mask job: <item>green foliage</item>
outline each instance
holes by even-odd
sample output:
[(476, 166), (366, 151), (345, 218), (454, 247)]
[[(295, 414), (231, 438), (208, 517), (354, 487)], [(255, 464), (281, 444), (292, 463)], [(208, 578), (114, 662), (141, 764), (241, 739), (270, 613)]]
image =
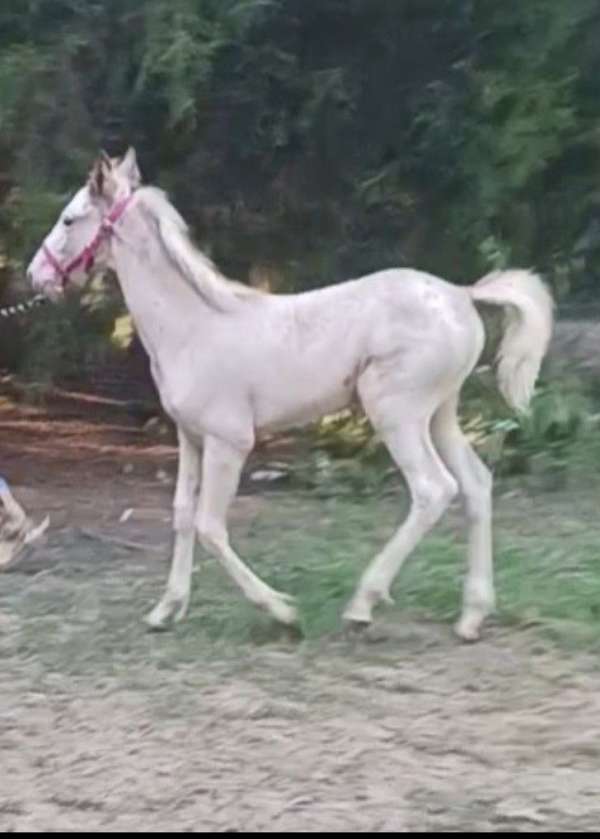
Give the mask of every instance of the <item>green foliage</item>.
[(109, 341), (117, 314), (119, 303), (114, 300), (112, 305), (94, 303), (88, 298), (71, 298), (60, 307), (45, 306), (39, 318), (32, 319), (22, 342), (23, 354), (20, 370), (27, 376), (39, 382), (52, 383), (54, 371), (59, 371), (62, 378), (78, 380), (85, 377), (97, 366), (107, 361), (115, 351)]
[[(593, 441), (598, 432), (594, 408), (596, 400), (579, 376), (565, 373), (541, 381), (527, 414), (514, 415), (500, 397), (492, 368), (484, 367), (479, 369), (466, 386), (461, 405), (461, 425), (468, 439), (498, 476), (534, 476), (547, 489), (562, 486), (570, 469), (579, 469), (583, 460), (600, 468), (600, 451)], [(324, 418), (310, 435), (310, 451), (293, 466), (294, 485), (316, 492), (323, 497), (344, 496), (354, 497), (380, 493), (395, 485), (400, 477), (384, 446), (374, 433), (367, 418), (357, 410), (348, 410)]]
[(540, 381), (528, 412), (522, 415), (513, 415), (498, 394), (491, 370), (485, 369), (472, 379), (467, 387), (462, 411), (463, 426), (468, 437), (486, 461), (499, 476), (534, 474), (542, 477), (544, 487), (559, 486), (566, 476), (567, 468), (580, 462), (580, 453), (595, 430), (594, 413), (594, 401), (586, 384), (577, 375), (564, 373)]
[(141, 92), (158, 87), (161, 91), (168, 109), (168, 129), (193, 131), (197, 124), (198, 108), (202, 97), (203, 87), (211, 76), (214, 58), (225, 42), (224, 33), (219, 25), (217, 3), (205, 2), (200, 4), (194, 0), (180, 0), (176, 3), (158, 0), (147, 5), (145, 20), (145, 44), (135, 88)]
[[(2, 4), (0, 25), (0, 296), (11, 276), (16, 278), (60, 205), (80, 183), (99, 145), (116, 154), (129, 143), (137, 145), (144, 174), (172, 190), (176, 201), (224, 269), (243, 279), (255, 265), (272, 264), (288, 289), (301, 290), (393, 264), (412, 264), (464, 283), (491, 267), (520, 263), (544, 269), (561, 294), (596, 287), (600, 251), (590, 234), (598, 206), (597, 172), (600, 164), (597, 42), (600, 30), (597, 2), (456, 0), (171, 0), (40, 0)], [(57, 363), (60, 369), (60, 356), (45, 354), (46, 364)]]

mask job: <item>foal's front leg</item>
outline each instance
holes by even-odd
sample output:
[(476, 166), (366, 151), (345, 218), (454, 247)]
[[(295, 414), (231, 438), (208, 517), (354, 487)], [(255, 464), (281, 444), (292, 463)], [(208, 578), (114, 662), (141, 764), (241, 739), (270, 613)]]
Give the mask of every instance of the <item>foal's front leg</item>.
[(148, 625), (155, 629), (165, 628), (171, 621), (177, 622), (185, 616), (189, 603), (195, 539), (195, 529), (194, 525), (198, 500), (199, 486), (200, 461), (198, 449), (183, 431), (178, 428), (179, 452), (178, 474), (173, 506), (173, 526), (175, 533), (175, 541), (171, 569), (165, 593), (157, 605), (146, 618)]
[(269, 612), (277, 620), (289, 626), (297, 621), (296, 609), (291, 605), (292, 598), (271, 588), (250, 570), (230, 546), (226, 521), (228, 509), (237, 491), (242, 468), (248, 454), (217, 438), (207, 437), (204, 443), (202, 470), (202, 486), (197, 525), (199, 538), (204, 547), (216, 557), (224, 569), (252, 603)]

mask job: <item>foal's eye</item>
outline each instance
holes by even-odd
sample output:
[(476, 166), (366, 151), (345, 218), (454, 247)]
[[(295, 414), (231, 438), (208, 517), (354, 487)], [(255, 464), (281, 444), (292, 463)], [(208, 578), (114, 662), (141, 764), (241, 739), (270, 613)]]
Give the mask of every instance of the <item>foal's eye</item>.
[(66, 217), (63, 221), (64, 225), (68, 227), (73, 224), (74, 219), (70, 217)]

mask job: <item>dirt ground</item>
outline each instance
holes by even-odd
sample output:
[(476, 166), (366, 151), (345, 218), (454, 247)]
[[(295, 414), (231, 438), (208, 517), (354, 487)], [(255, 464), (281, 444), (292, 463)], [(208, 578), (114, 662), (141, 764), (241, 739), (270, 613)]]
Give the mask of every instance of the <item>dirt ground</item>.
[[(126, 419), (103, 413), (102, 404), (85, 411), (20, 409), (0, 402), (2, 470), (32, 514), (51, 513), (53, 526), (46, 546), (0, 578), (0, 767), (0, 829), (6, 831), (432, 831), (594, 831), (600, 822), (600, 672), (595, 661), (543, 643), (535, 632), (516, 632), (492, 623), (480, 645), (466, 647), (455, 641), (447, 627), (406, 619), (389, 626), (382, 639), (334, 637), (312, 645), (283, 638), (264, 644), (195, 649), (192, 620), (168, 634), (147, 633), (140, 619), (164, 584), (170, 540), (170, 509), (175, 452), (168, 441), (151, 438)], [(237, 501), (233, 518), (241, 525), (258, 517), (269, 498), (247, 493)], [(126, 509), (136, 510), (125, 523), (118, 520)]]

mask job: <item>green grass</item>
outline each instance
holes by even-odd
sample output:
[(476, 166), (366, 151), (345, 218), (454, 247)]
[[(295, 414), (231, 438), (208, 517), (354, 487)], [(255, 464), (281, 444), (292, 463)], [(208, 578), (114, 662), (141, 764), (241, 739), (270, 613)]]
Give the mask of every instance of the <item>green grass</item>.
[[(55, 572), (29, 580), (18, 574), (5, 575), (0, 593), (0, 612), (16, 620), (14, 633), (4, 639), (3, 652), (16, 662), (33, 661), (42, 679), (47, 672), (105, 675), (124, 674), (134, 682), (143, 671), (157, 673), (211, 659), (240, 660), (247, 645), (289, 643), (289, 637), (241, 597), (214, 560), (206, 560), (198, 553), (189, 619), (166, 634), (148, 633), (140, 619), (162, 593), (169, 560), (157, 563), (115, 553), (111, 548), (78, 541), (54, 546), (62, 560)], [(516, 633), (527, 628), (563, 645), (594, 651), (600, 648), (600, 533), (594, 493), (588, 488), (577, 496), (568, 491), (496, 500), (495, 559), (498, 612), (487, 632), (492, 636), (498, 622)], [(395, 497), (362, 496), (359, 501), (343, 496), (326, 498), (285, 491), (265, 498), (251, 520), (233, 526), (233, 541), (243, 558), (270, 584), (297, 597), (307, 651), (316, 640), (323, 644), (340, 633), (342, 612), (368, 562), (389, 536), (406, 511), (402, 493)], [(385, 623), (434, 622), (449, 627), (459, 613), (465, 566), (465, 535), (458, 515), (452, 514), (443, 525), (435, 529), (406, 563), (392, 589), (396, 604), (377, 613)]]
[[(302, 619), (303, 633), (308, 640), (322, 637), (340, 630), (341, 613), (368, 562), (391, 534), (404, 513), (404, 504), (388, 499), (362, 498), (358, 504), (344, 497), (324, 500), (291, 498), (275, 495), (248, 531), (236, 540), (240, 551), (253, 568), (272, 585), (297, 597)], [(516, 627), (535, 624), (567, 642), (577, 639), (593, 645), (600, 642), (600, 563), (598, 559), (600, 529), (577, 515), (572, 496), (547, 493), (554, 507), (536, 524), (535, 515), (519, 517), (518, 501), (498, 502), (497, 507), (505, 508), (505, 521), (499, 516), (495, 530), (495, 573), (498, 601), (497, 622)], [(438, 527), (428, 536), (404, 566), (391, 591), (397, 605), (380, 610), (385, 619), (402, 621), (405, 614), (450, 624), (459, 613), (466, 562), (465, 533), (456, 514), (449, 525)], [(249, 625), (268, 639), (267, 618), (261, 627), (253, 607), (241, 605), (236, 592), (224, 582), (220, 569), (213, 562), (196, 576), (193, 610), (197, 629), (214, 640), (221, 638), (240, 641), (248, 637)], [(213, 593), (207, 610), (208, 592)]]

